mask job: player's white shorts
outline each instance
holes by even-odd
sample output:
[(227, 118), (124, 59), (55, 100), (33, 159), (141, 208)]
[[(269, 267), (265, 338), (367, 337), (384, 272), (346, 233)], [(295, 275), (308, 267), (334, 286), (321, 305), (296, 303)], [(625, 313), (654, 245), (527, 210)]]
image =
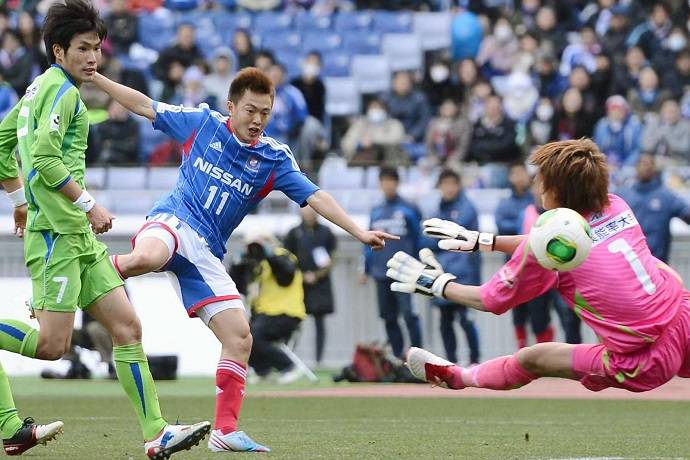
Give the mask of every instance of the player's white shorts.
[(159, 271), (166, 272), (172, 284), (190, 317), (198, 316), (207, 324), (214, 315), (227, 309), (244, 308), (240, 295), (233, 280), (229, 276), (220, 260), (212, 254), (206, 241), (188, 225), (171, 214), (157, 214), (149, 218), (132, 239), (132, 248), (136, 246), (138, 240), (144, 237), (157, 238), (165, 243), (169, 251), (169, 260)]

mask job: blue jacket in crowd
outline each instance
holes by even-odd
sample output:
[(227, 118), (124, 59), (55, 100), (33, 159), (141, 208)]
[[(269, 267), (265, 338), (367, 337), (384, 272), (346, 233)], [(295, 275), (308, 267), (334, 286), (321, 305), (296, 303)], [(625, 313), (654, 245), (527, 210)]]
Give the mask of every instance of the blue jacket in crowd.
[(525, 208), (534, 202), (532, 193), (528, 190), (523, 195), (519, 195), (513, 189), (510, 196), (500, 201), (495, 212), (495, 219), (498, 235), (514, 235), (521, 234), (522, 226), (522, 216)]
[[(432, 249), (445, 271), (458, 277), (458, 282), (471, 285), (480, 285), (481, 260), (480, 253), (462, 254), (455, 252), (440, 250), (437, 244), (439, 239), (424, 238), (424, 245)], [(456, 199), (448, 201), (441, 200), (438, 211), (432, 216), (445, 220), (450, 220), (470, 230), (479, 230), (477, 209), (462, 190)]]
[(621, 127), (616, 129), (607, 117), (600, 119), (595, 126), (593, 137), (594, 142), (599, 146), (601, 151), (607, 156), (608, 161), (614, 165), (635, 165), (639, 158), (641, 146), (642, 125), (638, 117), (633, 114), (628, 116)]
[(648, 182), (638, 182), (630, 188), (619, 190), (618, 194), (626, 201), (633, 211), (647, 239), (647, 243), (653, 255), (664, 262), (668, 259), (671, 238), (670, 231), (670, 221), (674, 216), (683, 219), (686, 223), (690, 223), (690, 207), (687, 203), (664, 186), (659, 176)]
[(387, 262), (397, 251), (403, 251), (416, 257), (420, 248), (421, 222), (421, 214), (417, 206), (397, 196), (391, 200), (387, 200), (372, 209), (370, 216), (370, 229), (383, 231), (400, 237), (400, 240), (387, 240), (385, 247), (377, 252), (365, 246), (364, 252), (365, 258), (365, 273), (378, 280), (386, 280)]

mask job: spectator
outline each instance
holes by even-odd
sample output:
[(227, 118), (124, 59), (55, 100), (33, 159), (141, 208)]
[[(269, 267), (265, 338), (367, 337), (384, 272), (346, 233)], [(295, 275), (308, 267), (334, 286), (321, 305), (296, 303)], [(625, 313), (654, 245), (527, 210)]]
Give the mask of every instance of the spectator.
[(505, 75), (511, 72), (515, 62), (519, 48), (519, 43), (514, 33), (510, 23), (505, 17), (499, 17), (494, 24), (493, 33), (482, 40), (481, 46), (476, 58), (476, 62), (482, 69), (484, 75), (488, 78), (498, 75)]
[(31, 54), (22, 45), (20, 38), (17, 33), (9, 29), (2, 34), (2, 47), (0, 50), (0, 73), (2, 73), (3, 79), (12, 86), (18, 95), (22, 96), (29, 84), (32, 73), (33, 64)]
[(301, 66), (301, 75), (291, 82), (303, 95), (307, 105), (308, 113), (322, 124), (325, 116), (325, 86), (320, 76), (322, 64), (321, 54), (316, 51), (312, 51), (305, 56)]
[(164, 102), (168, 102), (173, 96), (178, 89), (185, 71), (189, 67), (198, 61), (203, 60), (200, 50), (196, 44), (195, 31), (194, 26), (187, 23), (178, 25), (175, 44), (161, 51), (157, 61), (152, 68), (154, 76), (165, 84), (161, 98)]
[(560, 107), (556, 115), (554, 139), (561, 140), (578, 139), (582, 137), (592, 137), (595, 120), (592, 115), (584, 110), (582, 94), (577, 88), (570, 88), (562, 95)]
[(620, 95), (609, 96), (606, 102), (606, 116), (600, 119), (595, 126), (593, 139), (607, 157), (609, 164), (613, 167), (636, 164), (640, 153), (641, 135), (642, 126), (636, 115), (630, 112), (627, 101)]
[(269, 73), (270, 70), (273, 65), (276, 64), (275, 58), (272, 52), (268, 50), (261, 50), (254, 55), (254, 61), (253, 66), (265, 73)]
[(387, 106), (391, 117), (401, 121), (405, 129), (405, 133), (408, 139), (412, 142), (423, 142), (426, 128), (431, 117), (431, 107), (424, 93), (414, 88), (411, 73), (406, 71), (399, 71), (394, 74), (392, 84), (392, 91), (382, 97)]
[(658, 113), (663, 103), (672, 96), (669, 90), (659, 88), (659, 80), (656, 72), (652, 67), (648, 66), (643, 68), (640, 72), (638, 86), (628, 91), (627, 97), (632, 111), (642, 120), (646, 120), (648, 115), (653, 115)]
[[(182, 79), (182, 83), (181, 87), (175, 95), (171, 98), (170, 102), (175, 105), (182, 105), (186, 107), (196, 107), (203, 103), (211, 107), (216, 107), (218, 103), (216, 98), (205, 89), (204, 84), (204, 75), (201, 69), (196, 66), (191, 66), (185, 70)], [(226, 95), (224, 99), (228, 97)]]
[(596, 58), (602, 52), (601, 47), (597, 40), (597, 36), (591, 27), (583, 27), (580, 31), (580, 41), (569, 45), (565, 49), (562, 56), (559, 70), (560, 74), (567, 77), (575, 66), (583, 66), (590, 74), (594, 73), (597, 68)]
[(408, 330), (411, 346), (420, 347), (422, 342), (420, 320), (413, 306), (411, 294), (390, 291), (391, 280), (386, 277), (387, 261), (398, 251), (403, 251), (409, 254), (417, 254), (420, 244), (421, 215), (417, 207), (398, 196), (399, 176), (396, 168), (382, 167), (379, 174), (379, 184), (384, 197), (384, 202), (372, 208), (370, 215), (370, 230), (380, 230), (397, 235), (401, 239), (389, 241), (382, 250), (375, 252), (365, 247), (365, 274), (360, 278), (360, 283), (366, 283), (367, 275), (376, 281), (379, 314), (385, 325), (386, 333), (394, 355), (400, 358), (404, 358), (404, 346), (402, 332), (397, 318), (402, 314)]
[(511, 192), (510, 196), (501, 200), (498, 205), (495, 212), (495, 218), (498, 234), (503, 235), (515, 235), (520, 234), (522, 230), (521, 223), (521, 214), (526, 207), (534, 202), (534, 198), (530, 190), (531, 180), (526, 167), (523, 162), (515, 162), (510, 165), (508, 181), (509, 181)]
[(426, 146), (427, 154), (435, 159), (434, 164), (453, 164), (459, 166), (459, 162), (463, 161), (467, 152), (471, 136), (472, 125), (467, 119), (459, 116), (459, 108), (456, 102), (452, 99), (446, 99), (439, 109), (438, 116), (432, 119), (427, 130), (426, 137)]
[(203, 87), (207, 93), (215, 99), (215, 109), (223, 113), (227, 112), (226, 103), (228, 99), (228, 90), (234, 76), (232, 51), (226, 47), (219, 47), (214, 51), (213, 58), (213, 71), (203, 77)]
[(664, 54), (663, 43), (670, 35), (672, 24), (670, 17), (670, 10), (668, 6), (665, 2), (658, 1), (654, 4), (651, 14), (647, 20), (633, 29), (626, 41), (628, 47), (637, 46), (641, 48), (645, 55), (654, 61), (656, 65), (663, 64)]
[(390, 117), (384, 103), (379, 99), (373, 99), (368, 104), (366, 114), (357, 118), (348, 129), (341, 142), (341, 148), (345, 156), (351, 164), (362, 165), (395, 164), (404, 163), (406, 156), (402, 150), (401, 145), (405, 137), (404, 127), (400, 121)]
[(640, 72), (647, 63), (645, 55), (640, 47), (632, 47), (626, 52), (624, 66), (614, 69), (614, 79), (612, 89), (612, 94), (627, 94), (629, 90), (637, 86)]
[(16, 104), (18, 101), (18, 97), (15, 91), (8, 83), (4, 81), (0, 73), (0, 119), (3, 119)]
[(525, 124), (530, 118), (539, 99), (539, 93), (532, 79), (525, 73), (515, 71), (511, 73), (506, 79), (499, 92), (503, 98), (503, 107), (506, 115), (515, 122), (521, 124)]
[[(479, 340), (477, 328), (473, 320), (472, 313), (466, 307), (440, 299), (434, 299), (433, 303), (440, 309), (440, 329), (447, 359), (452, 362), (458, 362), (457, 353), (457, 343), (454, 328), (455, 317), (458, 317), (468, 343), (470, 364), (479, 363), (480, 357)], [(441, 219), (453, 221), (469, 229), (479, 229), (477, 210), (462, 189), (460, 177), (454, 170), (444, 169), (440, 174), (438, 182), (441, 198), (438, 209), (433, 216)], [(481, 260), (479, 253), (462, 254), (441, 250), (437, 247), (437, 240), (432, 240), (430, 246), (445, 271), (451, 273), (467, 283), (480, 284)]]
[(687, 203), (674, 194), (663, 185), (659, 172), (656, 167), (655, 156), (648, 153), (642, 153), (636, 166), (637, 181), (632, 187), (623, 189), (617, 193), (627, 202), (633, 211), (647, 239), (647, 243), (653, 255), (661, 261), (667, 262), (671, 240), (670, 227), (670, 222), (673, 217), (677, 217), (690, 224), (690, 208)]
[[(615, 67), (622, 65), (622, 61), (619, 57), (622, 50), (626, 49), (625, 43), (630, 31), (630, 23), (628, 18), (629, 12), (629, 7), (618, 2), (617, 4), (610, 6), (610, 14), (606, 15), (601, 15), (595, 26), (595, 29), (600, 37), (604, 52), (608, 55), (613, 57)], [(612, 4), (614, 0), (606, 0)]]
[(690, 88), (690, 49), (686, 49), (678, 53), (675, 60), (675, 67), (667, 72), (663, 80), (663, 87), (671, 91), (672, 95), (675, 99), (680, 99), (685, 91)]
[(276, 63), (271, 66), (268, 73), (275, 87), (275, 96), (272, 117), (265, 130), (268, 135), (277, 139), (278, 141), (292, 145), (292, 141), (298, 137), (303, 124), (308, 115), (306, 102), (301, 92), (295, 87), (286, 81), (286, 70), (284, 66)]
[(644, 151), (669, 160), (671, 164), (682, 165), (690, 164), (690, 120), (682, 118), (679, 104), (675, 100), (669, 99), (662, 104), (660, 113), (650, 117), (643, 128), (642, 147)]
[(519, 7), (512, 17), (514, 27), (526, 30), (533, 30), (536, 26), (536, 16), (540, 6), (540, 0), (523, 0), (519, 3)]
[(139, 153), (139, 124), (131, 116), (127, 110), (115, 101), (112, 101), (108, 108), (108, 120), (102, 123), (97, 126), (97, 132), (101, 142), (102, 148), (100, 158), (101, 164), (114, 165), (133, 165), (138, 163)]
[(572, 71), (569, 77), (569, 87), (575, 88), (579, 90), (583, 99), (583, 105), (585, 112), (590, 113), (596, 120), (603, 115), (600, 109), (601, 103), (597, 98), (597, 94), (593, 88), (591, 77), (587, 71), (582, 67), (576, 66)]
[(305, 310), (302, 274), (297, 266), (297, 259), (292, 253), (281, 247), (272, 235), (256, 232), (247, 237), (247, 257), (252, 268), (251, 283), (249, 289), (248, 302), (251, 306), (252, 316), (250, 322), (250, 328), (253, 340), (249, 364), (260, 378), (265, 378), (273, 370), (279, 371), (278, 383), (284, 384), (293, 382), (302, 376), (302, 372), (276, 344), (276, 342), (287, 342), (300, 325), (306, 314)]
[(566, 39), (563, 31), (558, 23), (555, 9), (550, 6), (546, 5), (539, 8), (536, 18), (536, 34), (541, 47), (548, 49), (557, 56), (561, 56), (566, 44)]
[(544, 144), (554, 139), (555, 135), (555, 110), (550, 99), (546, 98), (541, 98), (535, 110), (533, 116), (527, 125), (527, 129), (524, 153), (529, 154), (533, 147)]
[(238, 64), (238, 70), (255, 65), (255, 54), (250, 36), (248, 31), (244, 29), (237, 29), (233, 36), (233, 49), (237, 58)]
[(467, 161), (475, 161), (482, 165), (493, 163), (501, 163), (488, 166), (486, 171), (489, 176), (487, 185), (491, 187), (504, 187), (507, 183), (507, 163), (517, 160), (521, 156), (521, 152), (516, 142), (516, 128), (514, 122), (504, 116), (500, 98), (496, 96), (491, 96), (486, 100), (485, 114), (475, 123), (467, 157)]
[[(516, 71), (530, 72), (536, 62), (539, 49), (539, 42), (536, 33), (530, 30), (521, 34), (519, 37), (519, 48), (513, 68)], [(553, 54), (552, 50), (542, 50), (543, 53)]]
[(316, 212), (308, 205), (300, 209), (302, 223), (288, 232), (285, 241), (285, 248), (297, 256), (299, 269), (302, 271), (306, 310), (307, 314), (313, 316), (316, 329), (316, 353), (315, 357), (317, 366), (321, 366), (326, 338), (325, 316), (334, 312), (334, 304), (330, 274), (332, 264), (333, 254), (336, 248), (336, 238), (328, 227), (318, 222)]
[(127, 54), (131, 45), (136, 42), (138, 35), (138, 17), (127, 10), (125, 0), (112, 0), (110, 3), (110, 13), (105, 19), (108, 30), (108, 38), (112, 44), (114, 53), (118, 54), (121, 53)]
[(456, 83), (452, 81), (450, 69), (448, 61), (443, 56), (437, 56), (432, 59), (431, 64), (427, 66), (422, 84), (422, 88), (433, 110), (437, 110), (445, 99), (458, 96), (458, 94), (461, 90)]
[(453, 10), (453, 18), (451, 24), (451, 55), (454, 62), (464, 59), (474, 59), (478, 52), (481, 44), (483, 33), (482, 26), (476, 14), (462, 7), (458, 7)]
[(591, 76), (591, 89), (597, 103), (597, 106), (600, 106), (610, 93), (610, 89), (613, 81), (613, 69), (611, 59), (606, 55), (603, 54), (596, 56), (596, 69)]
[(540, 96), (555, 99), (561, 94), (568, 85), (568, 78), (561, 75), (558, 71), (556, 57), (550, 52), (540, 51), (536, 56), (536, 75)]
[(29, 12), (24, 11), (20, 13), (18, 21), (18, 30), (22, 44), (31, 56), (33, 62), (31, 80), (48, 68), (48, 61), (42, 47), (44, 46), (41, 37), (41, 33), (32, 16)]
[[(459, 93), (455, 94), (456, 102), (464, 104), (470, 99), (472, 89), (480, 80), (479, 72), (476, 62), (470, 59), (464, 59), (457, 64), (457, 78), (460, 86), (459, 89)], [(461, 111), (461, 113), (466, 114), (466, 112)]]

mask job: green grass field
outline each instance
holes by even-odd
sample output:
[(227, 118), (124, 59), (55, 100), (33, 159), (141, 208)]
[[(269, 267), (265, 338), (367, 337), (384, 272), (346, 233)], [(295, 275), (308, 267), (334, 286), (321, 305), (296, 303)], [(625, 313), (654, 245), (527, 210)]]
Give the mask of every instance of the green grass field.
[[(683, 402), (432, 398), (272, 398), (252, 396), (252, 392), (277, 388), (269, 385), (256, 385), (249, 389), (243, 412), (242, 428), (275, 450), (267, 457), (285, 459), (341, 458), (362, 459), (400, 458), (411, 459), (453, 458), (464, 459), (530, 459), (600, 457), (635, 459), (648, 458), (690, 458), (690, 403)], [(117, 383), (106, 381), (43, 381), (32, 378), (13, 378), (12, 385), (21, 416), (31, 415), (42, 421), (60, 418), (67, 424), (64, 435), (46, 447), (39, 446), (26, 453), (25, 457), (40, 459), (145, 459), (138, 426), (128, 403)], [(175, 382), (159, 382), (159, 394), (165, 415), (171, 422), (210, 419), (213, 414), (213, 379), (186, 379)], [(222, 459), (225, 454), (210, 454), (205, 441), (193, 450), (175, 455), (174, 459)], [(281, 390), (304, 388), (307, 384), (297, 384)]]

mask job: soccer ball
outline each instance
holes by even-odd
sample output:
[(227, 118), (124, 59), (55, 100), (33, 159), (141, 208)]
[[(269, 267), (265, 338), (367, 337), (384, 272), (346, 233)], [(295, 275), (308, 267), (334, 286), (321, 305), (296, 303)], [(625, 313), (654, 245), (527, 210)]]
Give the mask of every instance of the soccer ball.
[(587, 257), (592, 247), (591, 231), (588, 222), (577, 212), (568, 208), (558, 208), (544, 212), (533, 225), (529, 235), (529, 245), (539, 264), (545, 268), (560, 271), (569, 271), (581, 265)]

